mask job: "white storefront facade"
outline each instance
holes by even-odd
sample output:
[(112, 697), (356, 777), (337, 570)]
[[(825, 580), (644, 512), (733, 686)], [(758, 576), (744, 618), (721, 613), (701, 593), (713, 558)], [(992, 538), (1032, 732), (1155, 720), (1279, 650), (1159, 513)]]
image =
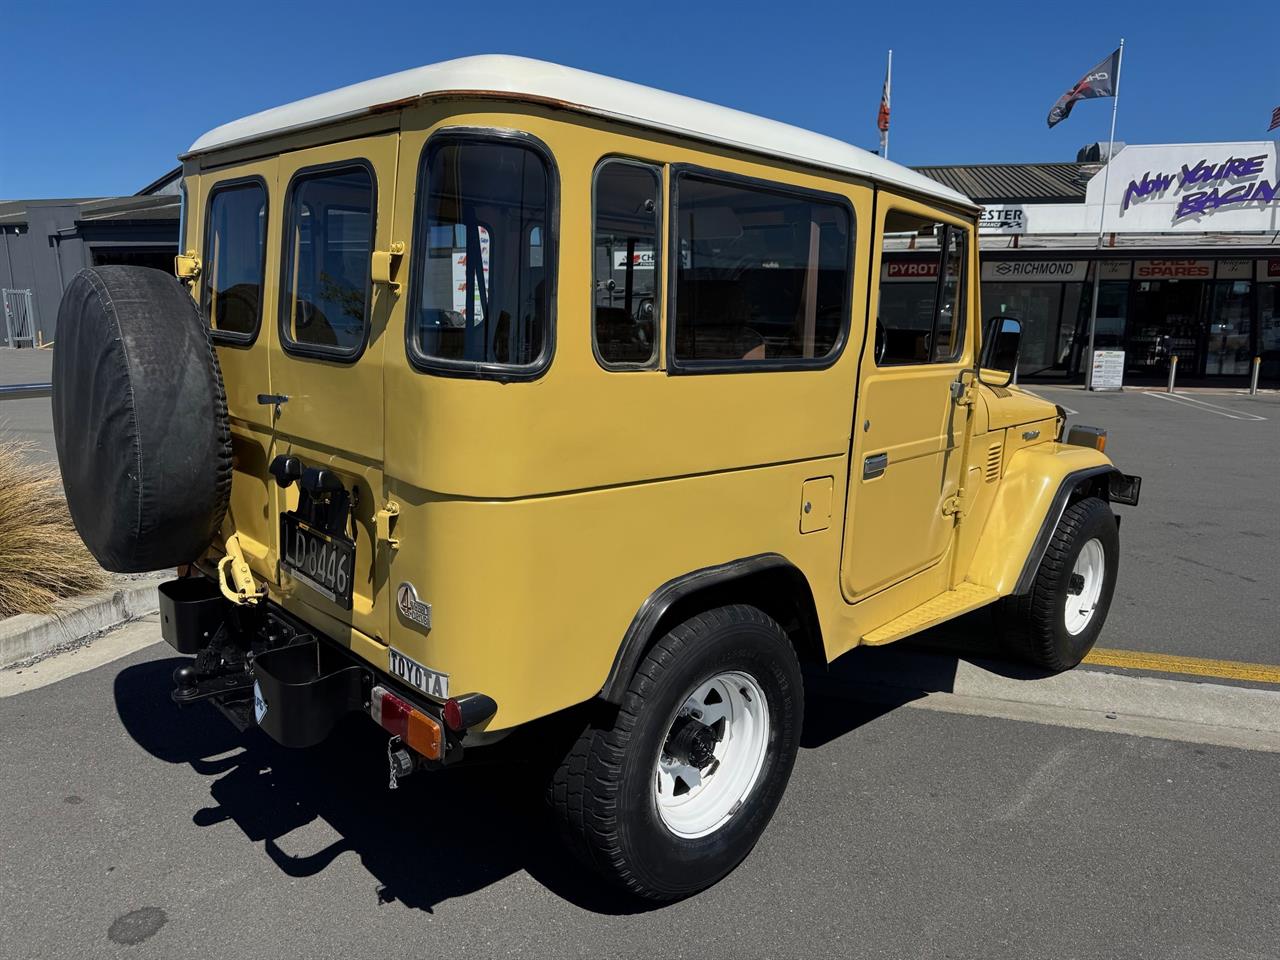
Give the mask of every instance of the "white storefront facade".
[(992, 202), (985, 204), (980, 229), (984, 313), (1017, 316), (1025, 325), (1020, 376), (1083, 380), (1095, 275), (1100, 270), (1095, 348), (1123, 351), (1126, 380), (1158, 379), (1166, 375), (1172, 356), (1178, 356), (1179, 375), (1210, 380), (1248, 377), (1254, 357), (1261, 357), (1263, 382), (1280, 381), (1280, 179), (1275, 141), (1127, 146), (1116, 154), (1106, 178), (1101, 166), (1087, 182), (1082, 202)]

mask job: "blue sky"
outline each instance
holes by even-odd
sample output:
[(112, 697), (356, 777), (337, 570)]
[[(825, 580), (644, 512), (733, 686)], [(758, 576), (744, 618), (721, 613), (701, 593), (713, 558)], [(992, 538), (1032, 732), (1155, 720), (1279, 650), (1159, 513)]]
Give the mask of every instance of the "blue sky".
[(1110, 100), (1081, 102), (1067, 121), (1048, 131), (1044, 118), (1057, 96), (1126, 37), (1118, 138), (1132, 143), (1261, 139), (1280, 96), (1280, 62), (1274, 55), (1274, 3), (1135, 2), (1067, 3), (946, 2), (717, 2), (434, 0), (416, 3), (339, 2), (172, 4), (2, 0), (0, 18), (7, 41), (0, 59), (0, 199), (132, 193), (174, 165), (175, 159), (203, 130), (242, 115), (362, 79), (456, 56), (486, 52), (519, 53), (601, 72), (795, 123), (874, 150), (878, 138), (874, 125), (887, 48), (896, 51), (891, 158), (909, 164), (1070, 160), (1082, 144), (1107, 138)]

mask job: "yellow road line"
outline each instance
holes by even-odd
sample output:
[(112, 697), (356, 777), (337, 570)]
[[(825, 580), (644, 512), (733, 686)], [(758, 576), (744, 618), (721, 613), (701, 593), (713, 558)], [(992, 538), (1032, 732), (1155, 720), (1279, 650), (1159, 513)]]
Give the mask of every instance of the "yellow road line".
[(1235, 661), (1211, 659), (1113, 649), (1095, 648), (1083, 661), (1089, 664), (1139, 670), (1143, 670), (1217, 678), (1280, 684), (1280, 666)]

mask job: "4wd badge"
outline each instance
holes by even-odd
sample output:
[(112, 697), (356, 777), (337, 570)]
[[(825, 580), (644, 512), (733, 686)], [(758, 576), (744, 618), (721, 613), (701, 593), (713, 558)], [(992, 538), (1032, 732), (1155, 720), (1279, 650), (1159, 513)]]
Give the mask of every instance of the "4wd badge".
[(418, 624), (429, 630), (432, 626), (432, 611), (431, 604), (420, 600), (414, 587), (409, 581), (404, 581), (399, 586), (397, 592), (397, 604), (401, 613), (405, 618)]

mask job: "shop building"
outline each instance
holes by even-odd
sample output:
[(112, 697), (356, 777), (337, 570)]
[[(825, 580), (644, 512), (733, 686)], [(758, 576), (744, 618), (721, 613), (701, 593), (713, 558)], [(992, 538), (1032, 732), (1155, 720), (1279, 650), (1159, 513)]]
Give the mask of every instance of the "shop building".
[(1233, 383), (1247, 380), (1254, 357), (1262, 358), (1261, 382), (1280, 386), (1280, 182), (1275, 141), (1117, 146), (1109, 175), (1104, 177), (1103, 146), (1084, 149), (1075, 163), (1001, 164), (918, 168), (921, 172), (961, 191), (984, 205), (979, 234), (983, 312), (1017, 317), (1024, 323), (1019, 377), (1083, 382), (1088, 360), (1089, 329), (1096, 277), (1099, 303), (1093, 341), (1097, 350), (1123, 350), (1125, 382), (1152, 382), (1166, 378), (1172, 357), (1178, 356), (1179, 382)]

